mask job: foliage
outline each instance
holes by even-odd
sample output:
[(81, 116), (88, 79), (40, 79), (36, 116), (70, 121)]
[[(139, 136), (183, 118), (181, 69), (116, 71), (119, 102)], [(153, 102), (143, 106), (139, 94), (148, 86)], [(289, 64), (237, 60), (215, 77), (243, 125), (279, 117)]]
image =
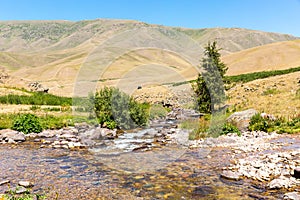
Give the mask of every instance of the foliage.
[(0, 129), (7, 129), (12, 127), (13, 120), (18, 116), (15, 114), (1, 114), (0, 117)]
[(118, 128), (129, 129), (134, 128), (138, 126), (146, 126), (148, 121), (149, 116), (148, 112), (149, 108), (149, 105), (144, 103), (144, 104), (136, 102), (133, 98), (126, 94), (120, 91), (119, 89), (111, 87), (106, 87), (95, 93), (94, 100), (94, 107), (97, 118), (99, 122), (102, 126), (104, 125), (111, 124), (115, 123)]
[(295, 67), (297, 68), (293, 68), (282, 70), (264, 71), (251, 73), (243, 74), (232, 76), (226, 76), (225, 79), (226, 82), (240, 82), (244, 83), (252, 81), (257, 79), (261, 79), (270, 77), (274, 76), (287, 74), (296, 72), (300, 71), (300, 67)]
[(223, 79), (226, 72), (228, 68), (226, 66), (221, 60), (221, 55), (219, 52), (220, 49), (217, 48), (215, 40), (212, 44), (210, 42), (205, 48), (205, 56), (202, 60), (202, 67), (204, 70), (203, 74), (199, 73), (196, 81), (193, 85), (193, 89), (195, 93), (197, 104), (197, 108), (200, 112), (209, 113), (217, 109), (216, 106), (223, 103), (225, 99), (225, 95), (223, 85)]
[(196, 129), (192, 130), (189, 135), (189, 140), (197, 140), (203, 138), (205, 138), (207, 136), (207, 132), (209, 128), (210, 122), (209, 120), (204, 117), (201, 117), (196, 125), (197, 125)]
[[(4, 200), (34, 200), (39, 199), (41, 200), (46, 198), (47, 197), (43, 194), (30, 194), (30, 191), (28, 190), (23, 194), (18, 194), (16, 193), (17, 189), (16, 187), (16, 190), (8, 190), (7, 194), (4, 195)], [(0, 198), (1, 200), (1, 195)]]
[(237, 127), (229, 123), (225, 123), (222, 129), (222, 131), (221, 135), (227, 135), (229, 133), (237, 133), (238, 136), (241, 136), (241, 133)]
[(261, 114), (255, 114), (251, 119), (250, 123), (249, 130), (254, 131), (261, 131), (270, 132), (275, 131), (278, 133), (299, 133), (300, 131), (300, 117), (298, 116), (291, 120), (286, 120), (282, 118), (278, 118), (274, 120), (270, 120), (272, 119), (262, 117)]
[(149, 117), (151, 120), (156, 119), (167, 117), (165, 116), (171, 111), (166, 108), (161, 104), (153, 104), (152, 106), (151, 104), (150, 111), (150, 115)]
[(267, 119), (262, 117), (260, 113), (255, 114), (252, 118), (251, 118), (249, 126), (249, 130), (254, 131), (263, 131), (267, 132), (270, 127), (270, 123)]
[(38, 133), (42, 131), (42, 126), (40, 120), (36, 115), (30, 114), (21, 114), (13, 121), (12, 128), (12, 129), (18, 131), (22, 132), (26, 134), (34, 132), (34, 133)]
[(5, 104), (16, 104), (35, 105), (62, 105), (66, 106), (67, 105), (71, 106), (72, 104), (72, 98), (66, 97), (62, 97), (46, 93), (39, 92), (35, 92), (31, 94), (33, 95), (20, 95), (10, 94), (2, 96), (0, 96), (0, 103)]

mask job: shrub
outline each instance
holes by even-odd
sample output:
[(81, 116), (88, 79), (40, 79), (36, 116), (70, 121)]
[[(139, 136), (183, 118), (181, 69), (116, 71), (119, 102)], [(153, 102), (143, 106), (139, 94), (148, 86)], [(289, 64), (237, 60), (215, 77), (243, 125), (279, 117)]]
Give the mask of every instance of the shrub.
[(31, 133), (31, 132), (38, 133), (42, 131), (42, 127), (40, 121), (40, 119), (36, 116), (32, 114), (22, 114), (17, 117), (16, 118), (13, 122), (12, 129), (18, 131), (22, 132), (26, 134)]
[(254, 131), (263, 131), (267, 132), (268, 130), (268, 128), (270, 128), (268, 120), (262, 117), (260, 113), (255, 114), (252, 118), (251, 118), (249, 126), (249, 130)]
[(143, 103), (139, 103), (132, 98), (128, 95), (120, 91), (119, 89), (111, 87), (106, 87), (95, 93), (94, 102), (94, 107), (97, 119), (102, 126), (109, 124), (114, 126), (115, 125), (111, 122), (115, 122), (115, 124), (118, 128), (129, 129), (134, 128), (138, 126), (146, 126), (148, 122), (149, 114), (148, 109), (149, 111), (149, 104)]
[(229, 133), (237, 133), (238, 136), (241, 136), (241, 133), (237, 127), (229, 123), (225, 123), (222, 129), (222, 133), (220, 134), (225, 135)]

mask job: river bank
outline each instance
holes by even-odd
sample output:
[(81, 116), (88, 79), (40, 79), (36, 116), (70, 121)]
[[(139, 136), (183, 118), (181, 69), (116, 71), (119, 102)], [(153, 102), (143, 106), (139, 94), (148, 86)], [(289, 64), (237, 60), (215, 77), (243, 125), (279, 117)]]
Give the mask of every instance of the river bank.
[(188, 131), (178, 129), (173, 115), (173, 120), (155, 122), (151, 128), (124, 133), (97, 127), (90, 127), (85, 124), (58, 130), (46, 130), (41, 133), (25, 135), (9, 130), (1, 130), (1, 137), (0, 153), (1, 157), (0, 182), (9, 181), (0, 185), (0, 193), (4, 193), (10, 188), (17, 186), (20, 181), (28, 181), (34, 183), (30, 189), (32, 193), (45, 193), (47, 199), (96, 199), (236, 199), (299, 199), (300, 180), (295, 178), (295, 171), (300, 165), (300, 134), (293, 135), (259, 132), (244, 132), (240, 137), (235, 134), (193, 141), (188, 140)]

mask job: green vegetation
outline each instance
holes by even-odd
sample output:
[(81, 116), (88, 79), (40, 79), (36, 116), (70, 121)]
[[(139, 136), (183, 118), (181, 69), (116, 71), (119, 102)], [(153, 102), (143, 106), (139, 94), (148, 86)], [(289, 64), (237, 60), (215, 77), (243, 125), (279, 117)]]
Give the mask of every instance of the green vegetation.
[[(41, 200), (46, 198), (47, 197), (43, 194), (31, 194), (29, 190), (28, 190), (23, 194), (17, 194), (17, 189), (19, 188), (16, 188), (16, 190), (9, 190), (8, 193), (3, 196), (4, 198), (4, 200)], [(0, 199), (2, 199), (1, 197), (0, 195)]]
[(151, 120), (154, 119), (158, 119), (166, 117), (166, 116), (171, 110), (167, 108), (166, 108), (161, 104), (153, 104), (152, 106), (151, 104), (150, 111), (150, 116), (149, 116)]
[[(224, 76), (224, 83), (227, 84), (237, 83), (240, 82), (245, 83), (253, 81), (258, 79), (262, 79), (270, 77), (279, 75), (283, 75), (300, 71), (300, 67), (295, 67), (297, 68), (292, 68), (284, 70), (283, 70), (264, 71), (251, 73), (237, 75), (231, 76)], [(198, 81), (196, 80), (198, 79), (194, 80), (186, 81), (174, 83), (166, 83), (166, 85), (167, 85), (171, 84), (173, 86), (177, 86), (185, 84), (192, 84)]]
[(0, 103), (3, 104), (16, 104), (35, 105), (67, 105), (71, 106), (72, 104), (72, 98), (66, 97), (62, 97), (46, 93), (39, 92), (35, 92), (30, 94), (33, 94), (31, 95), (18, 95), (10, 94), (2, 96), (0, 96)]
[(266, 117), (262, 117), (260, 113), (258, 113), (252, 117), (250, 123), (249, 130), (254, 131), (259, 131), (272, 132), (274, 131), (278, 133), (300, 133), (300, 116), (298, 116), (291, 120), (287, 120), (282, 118), (280, 118), (273, 120)]
[(185, 126), (187, 126), (187, 129), (193, 128), (189, 134), (189, 140), (196, 140), (207, 137), (207, 133), (209, 129), (210, 122), (206, 117), (202, 117), (193, 125), (189, 122), (186, 124), (182, 124)]
[(261, 79), (270, 77), (274, 76), (287, 74), (296, 72), (300, 71), (300, 67), (295, 67), (297, 68), (293, 68), (282, 70), (264, 71), (251, 73), (243, 74), (232, 76), (227, 76), (225, 77), (225, 81), (226, 83), (235, 82), (240, 82), (244, 83), (252, 81), (257, 79)]
[(236, 133), (240, 137), (241, 133), (236, 126), (233, 125), (228, 123), (224, 123), (224, 121), (220, 116), (214, 117), (217, 119), (212, 119), (212, 115), (204, 115), (206, 116), (199, 118), (201, 119), (187, 120), (183, 121), (180, 125), (180, 128), (190, 130), (189, 138), (190, 140), (194, 140), (207, 137), (207, 136), (211, 136), (216, 137), (220, 135), (225, 135), (229, 133)]
[(106, 87), (95, 93), (94, 102), (94, 108), (98, 121), (102, 126), (106, 126), (109, 128), (116, 128), (116, 127), (125, 129), (129, 129), (134, 128), (138, 126), (146, 126), (148, 122), (149, 114), (149, 104), (136, 102), (133, 98), (126, 94), (120, 91), (119, 89), (111, 87)]
[(220, 49), (217, 48), (215, 40), (212, 44), (210, 42), (205, 48), (205, 53), (204, 51), (206, 57), (202, 59), (202, 67), (204, 70), (203, 74), (199, 73), (196, 81), (193, 85), (193, 89), (195, 93), (197, 104), (197, 108), (200, 112), (209, 113), (216, 110), (218, 105), (222, 105), (225, 100), (225, 94), (223, 86), (223, 82), (224, 76), (228, 68), (226, 66), (221, 60), (221, 54), (219, 53)]
[(35, 133), (39, 133), (43, 130), (42, 129), (41, 123), (39, 119), (36, 115), (30, 114), (22, 114), (15, 118), (12, 124), (12, 129), (18, 131), (22, 132), (26, 134), (34, 132)]
[(276, 89), (268, 89), (264, 91), (263, 91), (262, 95), (266, 96), (269, 95), (277, 94), (280, 92)]
[(239, 136), (241, 136), (241, 133), (237, 127), (229, 123), (225, 123), (223, 126), (221, 135), (225, 135), (229, 133), (235, 133)]
[[(94, 119), (84, 116), (74, 116), (66, 114), (64, 115), (56, 116), (47, 114), (42, 116), (38, 116), (38, 119), (40, 124), (42, 128), (42, 130), (49, 129), (58, 129), (69, 126), (74, 126), (76, 122), (77, 123), (86, 122), (86, 123), (94, 125), (98, 123), (96, 119)], [(16, 126), (15, 130), (19, 130), (20, 132), (23, 127), (31, 126), (31, 124), (27, 124), (30, 122), (25, 123), (25, 125), (19, 124), (21, 125), (14, 124), (14, 121), (25, 114), (0, 114), (0, 129), (13, 129), (13, 126)], [(27, 132), (26, 130), (24, 133)]]

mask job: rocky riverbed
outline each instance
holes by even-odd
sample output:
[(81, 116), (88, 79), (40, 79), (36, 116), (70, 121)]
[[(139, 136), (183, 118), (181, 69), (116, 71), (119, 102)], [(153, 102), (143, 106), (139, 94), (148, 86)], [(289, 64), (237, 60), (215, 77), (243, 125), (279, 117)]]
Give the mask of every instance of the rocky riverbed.
[(188, 140), (188, 131), (177, 128), (176, 121), (189, 116), (197, 116), (197, 113), (187, 112), (183, 114), (177, 111), (169, 114), (167, 120), (155, 120), (148, 129), (134, 130), (127, 132), (121, 132), (98, 127), (93, 127), (83, 124), (58, 130), (47, 130), (37, 134), (33, 133), (28, 135), (10, 130), (0, 130), (0, 153), (1, 157), (0, 176), (0, 193), (4, 193), (9, 187), (14, 187), (25, 182), (31, 185), (21, 187), (29, 187), (32, 192), (37, 193), (41, 191), (45, 192), (48, 199), (54, 199), (57, 194), (60, 199), (148, 199), (288, 199), (299, 199), (300, 187), (299, 175), (300, 159), (300, 134), (293, 135), (259, 132), (244, 132), (240, 137), (235, 134), (193, 141)]

